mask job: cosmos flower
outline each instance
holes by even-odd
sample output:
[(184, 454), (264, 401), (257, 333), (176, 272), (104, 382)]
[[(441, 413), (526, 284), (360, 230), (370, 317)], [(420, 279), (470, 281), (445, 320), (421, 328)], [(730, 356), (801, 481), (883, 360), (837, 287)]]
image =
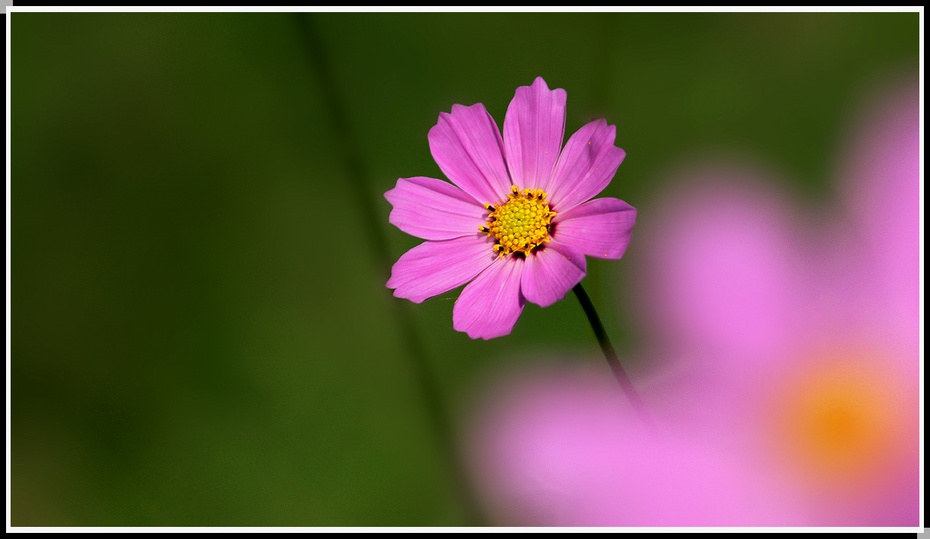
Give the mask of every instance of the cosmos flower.
[(427, 137), (435, 161), (452, 183), (428, 177), (401, 178), (384, 196), (393, 205), (389, 221), (403, 231), (427, 241), (406, 252), (394, 265), (386, 287), (394, 289), (394, 295), (418, 303), (467, 283), (453, 307), (453, 327), (473, 338), (489, 339), (510, 333), (528, 300), (545, 308), (561, 298), (586, 275), (586, 256), (619, 260), (629, 244), (637, 210), (615, 197), (590, 200), (609, 184), (626, 153), (615, 145), (615, 127), (602, 119), (588, 123), (572, 135), (562, 149), (566, 112), (566, 92), (562, 89), (551, 90), (540, 76), (531, 86), (519, 87), (507, 110), (502, 137), (496, 123), (481, 103), (470, 106), (453, 105), (451, 113), (442, 113)]
[(627, 403), (597, 379), (566, 371), (511, 376), (480, 416), (472, 438), (475, 478), (500, 523), (521, 525), (686, 526), (916, 526), (920, 525), (919, 272), (919, 93), (916, 83), (881, 101), (855, 130), (837, 176), (838, 200), (807, 213), (765, 174), (734, 165), (690, 167), (673, 175), (682, 180), (650, 208), (651, 226), (642, 236), (652, 248), (639, 260), (637, 287), (647, 350), (634, 380), (659, 431), (651, 434), (639, 431)]
[(474, 483), (483, 500), (485, 510), (498, 526), (715, 526), (784, 525), (796, 520), (797, 508), (790, 497), (775, 487), (778, 483), (750, 460), (709, 437), (659, 425), (657, 431), (646, 428), (608, 377), (567, 358), (546, 365), (535, 358), (533, 363), (496, 376), (485, 388), (469, 429), (469, 463)]
[[(648, 407), (665, 428), (683, 437), (710, 439), (743, 472), (766, 477), (758, 494), (780, 494), (777, 504), (786, 511), (774, 522), (754, 518), (749, 525), (808, 526), (917, 526), (918, 502), (918, 359), (916, 342), (907, 338), (920, 327), (916, 308), (908, 315), (887, 308), (910, 300), (896, 294), (908, 286), (876, 269), (900, 263), (863, 239), (865, 230), (856, 230), (835, 206), (818, 228), (792, 210), (782, 194), (747, 181), (749, 175), (719, 168), (690, 176), (695, 184), (650, 209), (656, 217), (656, 232), (668, 241), (643, 257), (640, 292), (654, 303), (648, 308), (650, 333), (667, 335), (665, 339), (652, 341), (651, 357), (661, 361), (650, 381), (639, 380)], [(743, 522), (743, 511), (732, 511), (711, 526)], [(883, 174), (887, 189), (899, 181)], [(911, 294), (917, 296), (917, 277), (910, 281)], [(916, 221), (898, 231), (903, 234), (917, 228)], [(885, 151), (875, 138), (873, 151)], [(787, 510), (788, 499), (797, 504)], [(916, 253), (917, 241), (908, 247)]]

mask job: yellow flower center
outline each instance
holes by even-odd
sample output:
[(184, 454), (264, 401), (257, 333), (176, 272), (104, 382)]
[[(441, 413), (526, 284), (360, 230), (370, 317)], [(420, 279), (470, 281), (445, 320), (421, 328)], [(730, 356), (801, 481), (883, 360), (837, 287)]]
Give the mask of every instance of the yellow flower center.
[(550, 241), (549, 235), (552, 218), (557, 214), (550, 209), (546, 199), (547, 193), (540, 189), (520, 189), (516, 186), (512, 186), (508, 199), (499, 205), (485, 204), (485, 208), (489, 210), (488, 221), (479, 227), (480, 231), (497, 240), (494, 249), (501, 256), (522, 252), (524, 256), (544, 243)]

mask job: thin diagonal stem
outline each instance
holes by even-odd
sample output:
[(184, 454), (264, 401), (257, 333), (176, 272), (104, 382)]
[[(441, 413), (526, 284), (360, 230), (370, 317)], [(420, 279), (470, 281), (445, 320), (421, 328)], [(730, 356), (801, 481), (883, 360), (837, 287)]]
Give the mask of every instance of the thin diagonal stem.
[(649, 428), (655, 428), (642, 400), (636, 391), (629, 377), (623, 368), (612, 346), (594, 306), (582, 285), (578, 283), (573, 289), (585, 313), (597, 339), (603, 353), (615, 377), (635, 411)]
[[(326, 102), (335, 139), (343, 142), (338, 147), (355, 200), (361, 210), (361, 215), (369, 246), (374, 252), (384, 274), (389, 275), (391, 264), (391, 256), (387, 248), (387, 238), (377, 218), (378, 212), (370, 196), (363, 156), (352, 132), (343, 103), (335, 86), (332, 70), (326, 50), (319, 37), (319, 28), (310, 12), (294, 14), (296, 22), (312, 67), (321, 86), (323, 98)], [(475, 499), (463, 467), (464, 458), (460, 450), (448, 421), (448, 409), (435, 372), (428, 358), (425, 347), (405, 304), (391, 300), (395, 320), (399, 328), (431, 427), (459, 491), (469, 524), (481, 526), (486, 523)]]

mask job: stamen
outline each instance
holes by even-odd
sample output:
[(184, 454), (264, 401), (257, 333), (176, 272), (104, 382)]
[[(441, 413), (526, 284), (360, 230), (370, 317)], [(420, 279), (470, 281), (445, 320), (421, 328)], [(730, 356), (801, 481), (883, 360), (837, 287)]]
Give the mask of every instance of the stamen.
[(540, 189), (521, 189), (513, 184), (506, 200), (497, 206), (487, 203), (483, 206), (489, 210), (488, 221), (478, 230), (498, 240), (493, 249), (502, 256), (512, 254), (526, 256), (550, 240), (552, 220), (556, 215), (550, 208), (546, 199), (547, 193)]

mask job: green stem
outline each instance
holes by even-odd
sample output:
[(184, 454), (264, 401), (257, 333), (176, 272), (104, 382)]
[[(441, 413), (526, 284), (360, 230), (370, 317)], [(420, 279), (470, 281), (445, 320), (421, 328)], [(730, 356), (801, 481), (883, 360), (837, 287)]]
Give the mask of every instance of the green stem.
[(607, 336), (606, 332), (594, 306), (582, 285), (578, 283), (573, 289), (583, 309), (594, 332), (605, 358), (622, 390), (630, 402), (635, 411), (640, 418), (649, 428), (655, 429), (643, 402), (634, 387), (629, 377), (623, 368)]

